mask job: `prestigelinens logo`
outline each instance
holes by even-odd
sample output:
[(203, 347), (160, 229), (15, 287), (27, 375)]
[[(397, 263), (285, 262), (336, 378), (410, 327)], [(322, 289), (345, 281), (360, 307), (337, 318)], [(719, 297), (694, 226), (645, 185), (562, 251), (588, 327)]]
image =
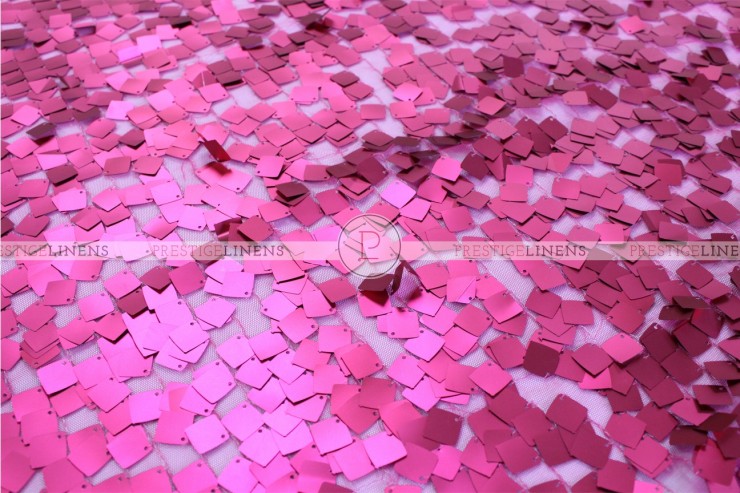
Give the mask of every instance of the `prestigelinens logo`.
[(393, 270), (399, 264), (401, 256), (401, 234), (391, 221), (384, 217), (376, 214), (361, 214), (347, 222), (343, 227), (338, 240), (338, 252), (341, 263), (351, 272), (365, 278), (373, 278), (382, 276)]

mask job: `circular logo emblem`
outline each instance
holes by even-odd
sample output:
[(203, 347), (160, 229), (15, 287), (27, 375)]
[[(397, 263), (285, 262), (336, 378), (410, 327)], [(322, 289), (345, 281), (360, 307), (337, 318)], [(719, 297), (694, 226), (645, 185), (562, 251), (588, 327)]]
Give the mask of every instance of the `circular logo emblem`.
[(366, 278), (375, 278), (380, 277), (392, 271), (399, 264), (401, 253), (401, 235), (394, 225), (385, 217), (375, 214), (362, 214), (350, 220), (342, 229), (338, 242), (338, 251), (341, 262), (349, 271)]

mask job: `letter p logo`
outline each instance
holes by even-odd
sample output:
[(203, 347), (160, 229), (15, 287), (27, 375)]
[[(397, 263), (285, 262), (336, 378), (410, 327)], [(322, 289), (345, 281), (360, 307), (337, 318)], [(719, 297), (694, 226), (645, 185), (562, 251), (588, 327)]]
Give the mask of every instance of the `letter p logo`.
[[(361, 260), (377, 260), (379, 257), (371, 256), (367, 256), (367, 251), (372, 250), (376, 248), (380, 245), (381, 240), (380, 236), (377, 232), (373, 231), (364, 230), (360, 232), (360, 244)], [(371, 242), (375, 242), (372, 245)]]

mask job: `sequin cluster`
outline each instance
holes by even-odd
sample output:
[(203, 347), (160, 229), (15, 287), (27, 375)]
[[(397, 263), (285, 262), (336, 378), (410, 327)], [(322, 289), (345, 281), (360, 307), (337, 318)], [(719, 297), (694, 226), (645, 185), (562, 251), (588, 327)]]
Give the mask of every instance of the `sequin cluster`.
[[(619, 248), (625, 241), (736, 241), (739, 194), (733, 187), (740, 155), (737, 4), (675, 0), (654, 2), (458, 0), (423, 1), (285, 0), (251, 3), (236, 0), (2, 2), (2, 237), (4, 245), (29, 241), (127, 244), (102, 258), (2, 261), (2, 490), (7, 491), (264, 492), (421, 491), (426, 483), (439, 492), (552, 491), (640, 493), (679, 488), (738, 492), (738, 337), (740, 268), (733, 261), (664, 263)], [(364, 214), (380, 215), (403, 234), (404, 243), (558, 241), (587, 247), (606, 256), (573, 262), (549, 258), (503, 261), (440, 260), (432, 247), (419, 251), (386, 275), (364, 280), (336, 257), (321, 261), (224, 258), (151, 259), (153, 244), (338, 240), (342, 227)]]

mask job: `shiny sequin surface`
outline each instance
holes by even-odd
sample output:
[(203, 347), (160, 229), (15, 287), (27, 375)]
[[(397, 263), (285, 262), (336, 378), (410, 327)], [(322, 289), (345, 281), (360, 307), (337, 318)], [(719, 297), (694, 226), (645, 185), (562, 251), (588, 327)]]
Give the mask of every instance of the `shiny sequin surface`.
[[(515, 2), (504, 0), (237, 0), (125, 1), (2, 1), (1, 36), (2, 224), (2, 480), (3, 492), (303, 492), (590, 492), (737, 491), (740, 323), (738, 209), (740, 11), (737, 2), (562, 0)], [(711, 258), (654, 255), (641, 247), (680, 243), (726, 246)], [(481, 254), (494, 246), (566, 245), (586, 256), (575, 258), (527, 249), (489, 258)], [(68, 248), (41, 256), (20, 248), (54, 244)], [(377, 257), (365, 256), (368, 236)]]

